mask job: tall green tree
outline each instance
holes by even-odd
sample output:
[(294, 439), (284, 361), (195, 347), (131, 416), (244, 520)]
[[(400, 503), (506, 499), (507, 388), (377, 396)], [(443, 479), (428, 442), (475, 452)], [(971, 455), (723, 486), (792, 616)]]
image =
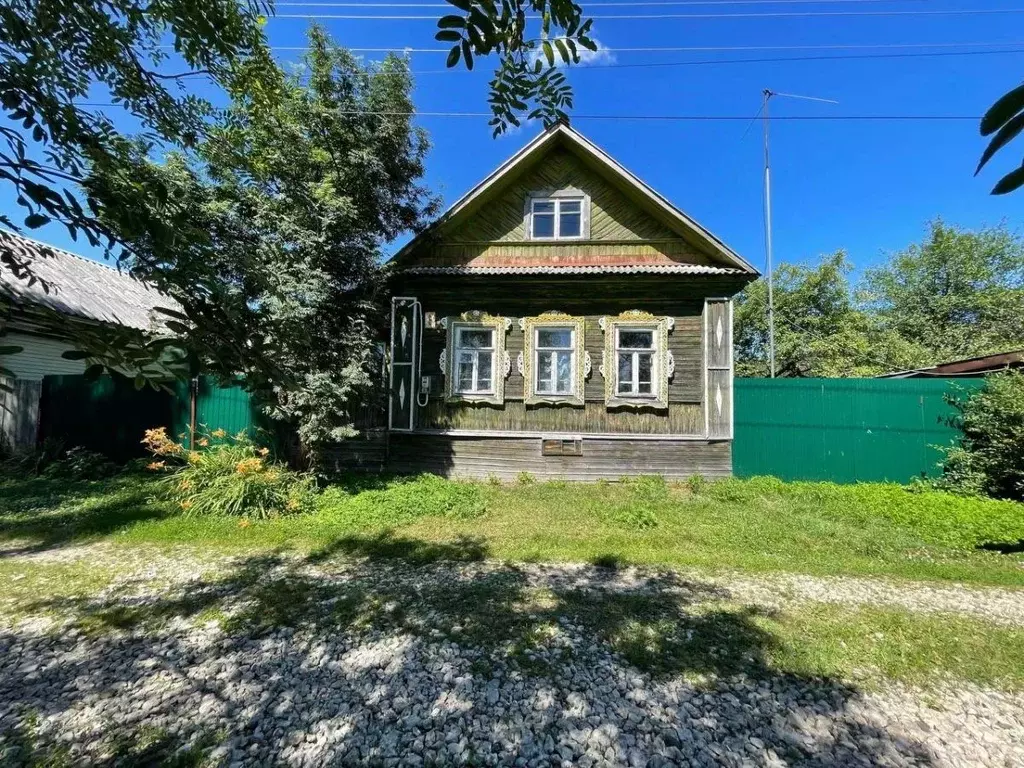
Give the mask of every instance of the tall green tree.
[[(200, 137), (211, 108), (205, 100), (184, 94), (190, 78), (200, 74), (218, 80), (226, 75), (234, 61), (251, 54), (263, 41), (262, 18), (271, 6), (261, 0), (213, 0), (197, 3), (186, 0), (5, 0), (0, 6), (0, 186), (25, 212), (21, 222), (0, 214), (0, 224), (12, 228), (37, 228), (52, 220), (62, 223), (76, 240), (81, 234), (94, 245), (116, 246), (116, 236), (96, 217), (101, 201), (80, 194), (80, 185), (91, 165), (116, 162), (122, 135), (106, 112), (89, 104), (93, 101), (114, 101), (139, 127), (139, 136), (149, 145), (190, 146)], [(27, 278), (30, 266), (9, 249), (0, 249), (0, 267)], [(174, 51), (181, 71), (163, 69)]]
[(931, 223), (928, 234), (924, 241), (894, 255), (883, 265), (866, 271), (862, 287), (864, 306), (876, 317), (883, 328), (924, 351), (929, 363), (986, 354), (1024, 346), (1024, 242), (1004, 225), (970, 232), (938, 220)]
[(131, 244), (132, 268), (177, 300), (184, 310), (171, 324), (191, 350), (199, 350), (205, 365), (225, 375), (245, 375), (248, 386), (268, 396), (272, 415), (295, 425), (306, 448), (349, 435), (354, 411), (377, 372), (372, 370), (373, 344), (381, 312), (383, 244), (417, 225), (435, 211), (435, 201), (421, 182), (428, 143), (424, 131), (412, 124), (411, 80), (406, 59), (392, 56), (369, 68), (332, 42), (320, 27), (312, 27), (302, 70), (285, 76), (265, 50), (237, 68), (228, 82), (235, 99), (192, 153), (171, 155), (163, 164), (148, 159), (140, 146), (133, 162), (98, 170), (87, 186), (109, 201), (153, 182), (168, 188), (167, 201), (151, 200), (143, 216), (115, 205), (102, 211), (104, 221)]
[[(876, 375), (916, 359), (915, 351), (878, 327), (871, 316), (856, 305), (849, 280), (852, 267), (845, 253), (841, 251), (822, 258), (817, 265), (781, 264), (773, 274), (774, 292), (776, 351), (776, 375), (784, 377), (856, 377)], [(735, 347), (737, 376), (769, 376), (769, 339), (767, 282), (762, 279), (748, 286), (737, 298), (735, 313)]]

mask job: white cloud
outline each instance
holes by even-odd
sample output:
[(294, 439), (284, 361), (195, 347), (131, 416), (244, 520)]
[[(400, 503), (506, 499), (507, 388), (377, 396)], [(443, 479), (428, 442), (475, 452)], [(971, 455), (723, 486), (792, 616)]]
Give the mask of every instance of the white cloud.
[[(559, 67), (570, 66), (586, 66), (603, 65), (615, 63), (616, 59), (613, 50), (606, 48), (597, 38), (592, 37), (593, 42), (597, 45), (597, 51), (591, 51), (577, 44), (577, 49), (580, 60), (578, 64), (566, 65), (556, 51), (555, 55), (555, 65)], [(531, 63), (540, 60), (546, 62), (546, 58), (541, 49), (536, 49), (532, 55)]]

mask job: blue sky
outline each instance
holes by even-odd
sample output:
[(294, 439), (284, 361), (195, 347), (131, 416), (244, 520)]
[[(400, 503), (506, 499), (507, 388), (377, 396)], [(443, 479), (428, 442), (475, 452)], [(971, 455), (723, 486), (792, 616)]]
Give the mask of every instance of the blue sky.
[[(570, 70), (578, 115), (755, 115), (764, 89), (835, 99), (834, 105), (779, 98), (771, 103), (774, 116), (920, 115), (981, 115), (996, 97), (1020, 81), (1024, 66), (1024, 13), (970, 15), (858, 15), (658, 19), (596, 19), (594, 35), (607, 50), (590, 65)], [(975, 121), (776, 121), (772, 122), (773, 186), (776, 261), (806, 261), (843, 247), (860, 270), (921, 237), (928, 220), (936, 216), (971, 228), (1006, 220), (1016, 228), (1024, 211), (1024, 193), (996, 199), (987, 193), (999, 176), (1021, 160), (1024, 142), (1005, 150), (979, 180), (972, 173), (984, 144)], [(761, 181), (761, 127), (744, 121), (576, 120), (574, 126), (756, 265), (764, 265)], [(422, 117), (418, 118), (431, 137), (427, 181), (449, 204), (540, 130), (534, 126), (494, 141), (484, 117)], [(845, 0), (734, 3), (711, 0), (707, 3), (665, 7), (603, 7), (582, 5), (593, 15), (675, 13), (679, 14), (850, 13), (1020, 8), (1024, 3), (1004, 0)], [(1022, 51), (1012, 54), (646, 67), (605, 66), (819, 55), (919, 53), (949, 48), (671, 52), (627, 52), (620, 48), (947, 44), (988, 43)], [(488, 60), (478, 60), (476, 71), (427, 74), (443, 69), (444, 52), (412, 53), (417, 109), (427, 112), (486, 112)], [(360, 20), (320, 18), (338, 42), (353, 48), (437, 48), (432, 20)], [(337, 8), (278, 6), (278, 14), (441, 15), (444, 8)], [(302, 46), (308, 19), (272, 18), (266, 27), (273, 46)], [(84, 252), (53, 226), (36, 233), (43, 239)], [(283, 61), (299, 54), (280, 52)]]

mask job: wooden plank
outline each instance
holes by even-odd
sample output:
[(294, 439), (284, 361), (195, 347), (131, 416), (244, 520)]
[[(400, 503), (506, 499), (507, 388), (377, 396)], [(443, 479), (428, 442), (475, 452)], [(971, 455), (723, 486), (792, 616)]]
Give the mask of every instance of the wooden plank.
[(4, 383), (14, 390), (10, 392), (0, 391), (0, 452), (7, 453), (31, 449), (35, 444), (38, 431), (39, 417), (39, 406), (42, 389), (42, 380), (14, 379), (6, 378)]
[(451, 436), (392, 435), (387, 467), (390, 471), (411, 473), (427, 471), (447, 476), (485, 478), (491, 476), (513, 480), (520, 472), (527, 472), (539, 478), (557, 478), (571, 480), (615, 479), (644, 474), (660, 474), (671, 480), (683, 480), (697, 473), (710, 478), (731, 475), (731, 442), (660, 441), (652, 451), (652, 444), (622, 440), (583, 439), (582, 455), (542, 455), (540, 438), (466, 438)]

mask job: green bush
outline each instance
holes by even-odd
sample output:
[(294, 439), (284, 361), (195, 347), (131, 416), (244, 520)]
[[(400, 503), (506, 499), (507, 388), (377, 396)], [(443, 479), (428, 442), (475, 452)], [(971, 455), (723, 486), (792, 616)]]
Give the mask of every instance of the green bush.
[(668, 485), (661, 475), (647, 475), (623, 480), (623, 485), (629, 488), (628, 500), (615, 506), (610, 509), (610, 518), (620, 526), (633, 530), (646, 530), (658, 526), (658, 510), (668, 502), (670, 497)]
[(950, 402), (957, 412), (954, 422), (964, 434), (960, 445), (946, 450), (942, 478), (937, 482), (940, 486), (960, 493), (982, 494), (1005, 499), (1024, 500), (1024, 372), (1006, 372), (987, 377), (985, 387), (966, 398), (951, 397)]
[(104, 455), (77, 445), (66, 451), (56, 460), (48, 464), (42, 472), (43, 476), (55, 478), (64, 478), (76, 480), (96, 480), (106, 478), (118, 472), (118, 466)]
[(143, 442), (157, 458), (148, 467), (155, 471), (168, 472), (166, 487), (172, 499), (185, 515), (224, 515), (244, 518), (263, 519), (311, 511), (315, 508), (316, 493), (315, 482), (311, 475), (293, 472), (283, 465), (268, 460), (269, 450), (257, 446), (243, 433), (232, 437), (219, 430), (198, 437), (196, 450), (189, 450), (169, 438), (164, 428), (148, 430)]
[(458, 519), (478, 517), (484, 513), (485, 507), (481, 488), (476, 484), (447, 480), (431, 474), (425, 474), (412, 478), (394, 480), (384, 488), (351, 493), (338, 486), (329, 487), (321, 494), (319, 506), (321, 512), (334, 518), (350, 521), (354, 526), (389, 527), (403, 525), (424, 517), (440, 517)]

